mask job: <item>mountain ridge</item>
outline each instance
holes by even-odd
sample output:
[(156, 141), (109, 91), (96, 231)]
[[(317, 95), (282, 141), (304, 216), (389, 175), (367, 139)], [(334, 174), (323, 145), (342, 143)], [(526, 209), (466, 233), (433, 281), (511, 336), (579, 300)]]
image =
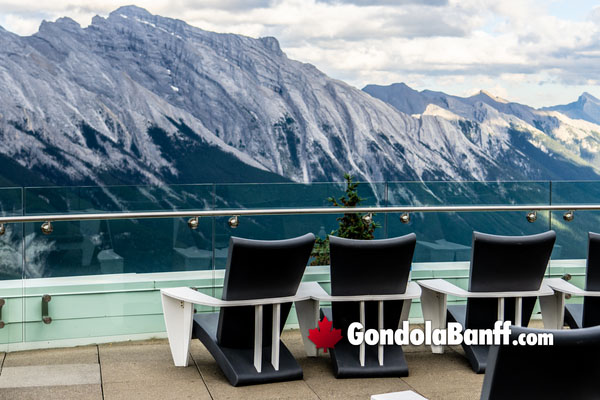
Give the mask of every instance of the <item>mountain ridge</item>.
[(549, 107), (545, 107), (541, 110), (558, 111), (574, 119), (580, 119), (597, 124), (600, 124), (600, 100), (587, 92), (583, 92), (576, 101), (565, 105), (560, 105)]
[[(583, 125), (555, 111), (539, 111), (521, 104), (499, 102), (482, 93), (470, 100), (431, 91), (420, 92), (399, 85), (395, 86), (409, 97), (395, 105), (390, 92), (384, 99), (331, 78), (312, 65), (289, 59), (274, 37), (258, 38), (209, 32), (181, 21), (154, 15), (133, 5), (113, 10), (107, 18), (96, 16), (85, 29), (68, 17), (41, 24), (39, 32), (25, 38), (0, 29), (0, 84), (9, 94), (0, 100), (0, 155), (11, 159), (25, 170), (35, 171), (53, 184), (83, 184), (132, 183), (154, 184), (205, 182), (209, 179), (231, 181), (266, 180), (308, 182), (341, 180), (346, 171), (365, 181), (400, 180), (487, 180), (600, 178), (596, 163), (599, 143), (595, 124)], [(215, 170), (230, 171), (224, 175), (210, 172), (211, 164)], [(555, 163), (559, 166), (549, 170), (544, 166)], [(576, 149), (585, 141), (586, 151)], [(228, 168), (235, 158), (237, 168)]]

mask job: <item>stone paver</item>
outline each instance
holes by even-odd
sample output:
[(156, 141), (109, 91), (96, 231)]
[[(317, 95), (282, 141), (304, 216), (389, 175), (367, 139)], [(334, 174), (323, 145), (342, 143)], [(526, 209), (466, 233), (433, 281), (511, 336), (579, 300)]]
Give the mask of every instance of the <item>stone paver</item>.
[(0, 389), (0, 399), (5, 400), (66, 400), (102, 400), (102, 390), (100, 384), (94, 385), (55, 386), (47, 386), (24, 388), (9, 388)]
[(99, 350), (100, 360), (102, 367), (102, 380), (104, 384), (131, 382), (171, 382), (175, 385), (180, 381), (196, 381), (201, 382), (201, 377), (199, 372), (192, 362), (187, 368), (174, 367), (168, 343), (165, 339), (164, 341), (132, 342), (126, 344), (100, 345)]
[(175, 367), (170, 359), (169, 361), (131, 362), (122, 362), (102, 364), (102, 381), (104, 384), (109, 383), (132, 382), (169, 382), (174, 385), (179, 381), (201, 380), (200, 374), (193, 364), (185, 368)]
[(161, 343), (143, 344), (136, 342), (131, 343), (128, 345), (100, 345), (98, 349), (100, 356), (101, 363), (104, 364), (119, 362), (140, 362), (163, 361), (167, 361), (171, 359), (171, 353), (167, 340)]
[(4, 363), (4, 367), (14, 367), (24, 366), (47, 365), (70, 364), (98, 364), (98, 357), (97, 346), (83, 346), (85, 347), (64, 348), (28, 351), (7, 353)]
[(187, 399), (202, 400), (209, 400), (212, 398), (202, 380), (198, 379), (189, 381), (179, 380), (167, 383), (163, 381), (156, 383), (152, 383), (147, 381), (112, 383), (104, 383), (104, 400), (145, 400), (149, 399), (174, 400), (183, 400)]
[(37, 386), (60, 386), (90, 384), (100, 384), (100, 370), (98, 364), (62, 364), (60, 365), (23, 366), (19, 367), (4, 367), (0, 376), (0, 388), (36, 387)]
[(433, 354), (429, 352), (414, 352), (406, 354), (410, 375), (401, 379), (416, 391), (431, 400), (452, 398), (469, 399), (479, 399), (484, 375), (476, 374), (472, 371), (466, 357), (450, 349), (443, 354)]

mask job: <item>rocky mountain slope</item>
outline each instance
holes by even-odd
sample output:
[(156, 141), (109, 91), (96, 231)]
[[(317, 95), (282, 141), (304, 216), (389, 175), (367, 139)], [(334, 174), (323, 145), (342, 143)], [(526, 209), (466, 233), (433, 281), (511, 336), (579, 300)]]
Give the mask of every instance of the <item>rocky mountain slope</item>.
[(345, 171), (365, 180), (482, 180), (599, 178), (600, 127), (593, 122), (576, 120), (557, 111), (544, 111), (503, 101), (483, 93), (466, 99), (433, 92), (417, 92), (403, 85), (384, 87), (368, 86), (364, 92), (319, 72), (314, 66), (288, 59), (274, 37), (255, 39), (238, 35), (207, 32), (181, 21), (154, 15), (131, 5), (112, 12), (108, 18), (96, 17), (86, 29), (67, 17), (40, 25), (39, 33), (23, 38), (0, 28), (0, 159), (0, 185), (48, 184), (171, 183), (293, 180), (303, 182), (340, 180)]
[[(559, 106), (554, 109), (535, 109), (526, 105), (509, 102), (484, 91), (470, 97), (465, 98), (427, 90), (419, 92), (412, 89), (403, 83), (386, 86), (368, 85), (363, 90), (393, 106), (401, 112), (410, 113), (413, 117), (422, 119), (434, 116), (444, 120), (462, 133), (483, 152), (509, 168), (521, 164), (524, 169), (526, 179), (566, 179), (595, 179), (600, 169), (600, 126), (592, 122), (594, 108), (588, 107), (587, 117), (582, 119), (582, 113), (576, 114), (574, 105), (570, 105), (571, 112), (558, 112), (563, 106)], [(596, 103), (600, 104), (599, 100), (588, 94), (584, 94), (579, 99), (586, 98), (588, 103)], [(513, 162), (506, 159), (513, 157)]]
[(570, 117), (571, 118), (584, 120), (596, 124), (600, 124), (600, 100), (585, 91), (575, 102), (568, 104), (544, 108), (542, 110), (557, 111)]

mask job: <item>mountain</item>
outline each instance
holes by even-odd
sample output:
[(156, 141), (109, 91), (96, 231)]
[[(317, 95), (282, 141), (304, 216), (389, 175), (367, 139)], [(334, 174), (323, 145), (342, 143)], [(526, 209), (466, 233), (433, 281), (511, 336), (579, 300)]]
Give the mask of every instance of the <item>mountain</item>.
[(0, 171), (0, 185), (81, 184), (152, 184), (206, 182), (339, 181), (346, 171), (366, 181), (397, 180), (468, 180), (599, 179), (599, 125), (573, 119), (557, 111), (544, 111), (504, 101), (485, 93), (465, 99), (436, 92), (417, 92), (402, 84), (385, 87), (369, 86), (362, 91), (325, 75), (312, 65), (289, 59), (272, 36), (256, 39), (238, 35), (213, 33), (191, 26), (182, 21), (153, 15), (136, 6), (118, 8), (106, 18), (96, 16), (85, 29), (69, 18), (42, 23), (38, 33), (23, 38), (0, 28), (0, 160), (6, 160)]
[[(527, 173), (524, 179), (596, 179), (600, 170), (600, 126), (582, 119), (577, 119), (561, 112), (547, 109), (536, 109), (532, 107), (508, 101), (483, 91), (469, 97), (450, 96), (444, 93), (425, 90), (420, 92), (412, 89), (404, 84), (395, 84), (388, 86), (368, 85), (362, 90), (388, 103), (401, 112), (409, 113), (416, 118), (435, 116), (445, 120), (463, 133), (484, 153), (500, 164), (504, 164), (509, 168), (516, 166), (521, 162)], [(515, 163), (507, 162), (506, 157), (521, 158), (520, 154), (526, 157)]]
[(578, 99), (578, 100), (569, 104), (543, 108), (542, 110), (557, 111), (570, 117), (571, 118), (585, 120), (596, 124), (600, 124), (600, 100), (585, 91)]

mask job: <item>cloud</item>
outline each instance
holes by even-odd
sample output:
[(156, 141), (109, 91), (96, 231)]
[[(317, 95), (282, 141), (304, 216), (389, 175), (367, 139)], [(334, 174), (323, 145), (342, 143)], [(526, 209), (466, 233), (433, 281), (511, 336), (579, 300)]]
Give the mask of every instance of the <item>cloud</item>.
[(331, 4), (352, 4), (360, 6), (378, 6), (382, 5), (395, 6), (399, 6), (409, 4), (416, 4), (430, 6), (440, 6), (448, 4), (448, 0), (318, 0), (319, 2)]
[[(387, 84), (402, 81), (415, 85), (417, 89), (455, 90), (461, 93), (477, 86), (501, 91), (527, 87), (534, 97), (539, 88), (578, 87), (600, 80), (600, 5), (589, 9), (588, 15), (579, 20), (552, 14), (548, 2), (537, 0), (374, 0), (145, 0), (136, 3), (152, 13), (180, 19), (206, 30), (237, 33), (254, 37), (273, 36), (280, 41), (282, 49), (292, 58), (311, 63), (329, 75), (359, 87), (370, 83)], [(8, 30), (21, 34), (34, 34), (42, 19), (52, 20), (62, 16), (69, 16), (85, 27), (94, 15), (105, 15), (122, 5), (122, 0), (92, 0), (84, 2), (57, 0), (40, 5), (36, 0), (0, 0), (0, 24)], [(576, 7), (565, 0), (555, 0), (550, 4), (564, 7)], [(523, 88), (521, 97), (529, 95)]]
[(216, 9), (236, 11), (243, 11), (258, 8), (266, 8), (275, 4), (274, 0), (189, 0), (185, 1), (180, 1), (181, 6), (188, 8), (201, 8)]

